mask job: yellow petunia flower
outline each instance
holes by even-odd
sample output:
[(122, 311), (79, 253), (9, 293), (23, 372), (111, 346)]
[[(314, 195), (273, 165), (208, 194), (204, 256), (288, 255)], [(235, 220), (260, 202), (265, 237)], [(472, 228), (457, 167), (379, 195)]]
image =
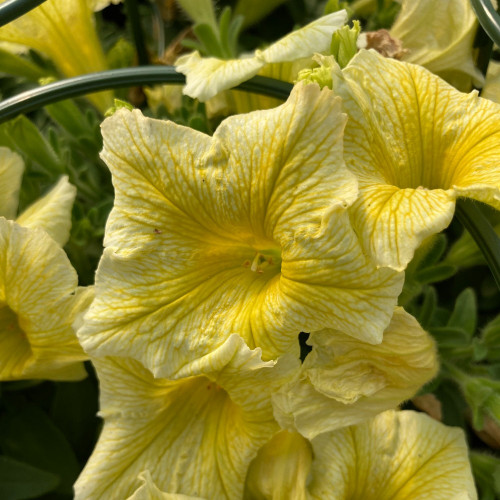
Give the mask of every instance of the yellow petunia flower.
[(333, 76), (333, 90), (343, 99), (343, 108), (349, 115), (344, 138), (344, 155), (348, 168), (357, 175), (359, 183), (359, 197), (351, 208), (351, 218), (366, 252), (372, 255), (378, 265), (400, 270), (404, 269), (413, 256), (415, 250), (425, 238), (446, 228), (453, 217), (456, 197), (462, 196), (479, 200), (500, 210), (500, 106), (473, 93), (464, 95), (420, 66), (384, 58), (373, 51), (360, 51), (343, 71), (336, 67)]
[(71, 212), (76, 193), (76, 188), (68, 182), (68, 176), (63, 176), (55, 186), (46, 194), (23, 211), (16, 219), (16, 215), (19, 201), (19, 191), (24, 170), (24, 162), (18, 154), (4, 147), (0, 147), (0, 216), (14, 220), (23, 227), (36, 228), (43, 228), (61, 247), (66, 244), (69, 238), (71, 226)]
[[(187, 83), (183, 91), (186, 95), (204, 101), (247, 80), (276, 63), (290, 63), (305, 58), (310, 58), (317, 52), (323, 52), (329, 49), (333, 33), (347, 22), (347, 13), (343, 10), (322, 17), (305, 26), (289, 34), (263, 50), (257, 50), (252, 54), (245, 55), (238, 59), (224, 60), (213, 57), (202, 58), (197, 51), (180, 57), (176, 62), (176, 70), (186, 75)], [(278, 77), (282, 70), (277, 68), (266, 71), (266, 76)]]
[(192, 365), (184, 368), (176, 380), (156, 378), (138, 362), (127, 358), (102, 358), (94, 360), (100, 382), (100, 414), (104, 419), (104, 426), (95, 450), (75, 485), (75, 500), (90, 499), (128, 498), (141, 486), (138, 476), (147, 470), (156, 490), (211, 499), (231, 500), (241, 498), (248, 465), (258, 451), (279, 429), (273, 417), (270, 395), (281, 384), (286, 372), (273, 362), (262, 362), (260, 349), (250, 350), (236, 333), (229, 338), (222, 346)]
[(77, 276), (62, 248), (41, 229), (25, 228), (0, 216), (0, 312), (0, 381), (38, 378), (54, 380), (78, 380), (87, 376), (81, 361), (87, 359), (77, 340), (72, 324), (89, 304), (92, 298), (92, 289), (77, 289)]
[[(6, 25), (0, 28), (0, 41), (36, 50), (49, 57), (64, 76), (71, 77), (107, 69), (107, 62), (96, 32), (92, 13), (87, 0), (47, 0), (46, 2)], [(112, 105), (112, 92), (101, 92), (88, 96), (102, 113)], [(1, 4), (6, 0), (0, 0)]]
[(415, 319), (401, 308), (396, 308), (389, 327), (385, 330), (382, 343), (378, 345), (369, 345), (339, 332), (327, 330), (311, 334), (309, 342), (313, 347), (293, 380), (284, 385), (273, 398), (276, 417), (282, 428), (292, 431), (297, 430), (309, 440), (321, 433), (356, 424), (372, 417), (383, 411), (394, 408), (402, 402), (414, 396), (417, 390), (437, 374), (438, 366), (435, 344), (430, 336), (423, 330)]
[(244, 499), (265, 499), (286, 498), (317, 500), (373, 500), (378, 499), (411, 500), (476, 500), (477, 496), (471, 471), (464, 434), (461, 429), (447, 427), (424, 414), (411, 411), (388, 411), (363, 424), (324, 434), (308, 441), (298, 433), (279, 432), (259, 452), (249, 469)]
[(115, 355), (136, 358), (157, 376), (169, 377), (184, 365), (223, 344), (230, 333), (239, 333), (251, 348), (262, 347), (264, 359), (275, 359), (296, 345), (298, 332), (335, 328), (374, 344), (380, 342), (401, 288), (403, 275), (388, 269), (377, 269), (364, 256), (348, 220), (347, 207), (357, 198), (356, 178), (344, 167), (342, 156), (344, 118), (340, 112), (340, 102), (329, 90), (313, 85), (297, 85), (286, 104), (272, 110), (230, 117), (219, 126), (213, 137), (173, 123), (146, 118), (138, 111), (121, 110), (103, 123), (104, 150), (102, 156), (112, 172), (116, 201), (107, 223), (104, 253), (96, 275), (96, 298), (78, 335), (86, 350), (96, 356)]
[(473, 84), (480, 88), (484, 80), (480, 71), (475, 65), (474, 50), (473, 46), (478, 24), (477, 18), (469, 0), (402, 0), (401, 10), (390, 30), (391, 35), (395, 38), (400, 40), (407, 51), (402, 57), (403, 61), (420, 65), (425, 67), (461, 90), (466, 91), (470, 90)]

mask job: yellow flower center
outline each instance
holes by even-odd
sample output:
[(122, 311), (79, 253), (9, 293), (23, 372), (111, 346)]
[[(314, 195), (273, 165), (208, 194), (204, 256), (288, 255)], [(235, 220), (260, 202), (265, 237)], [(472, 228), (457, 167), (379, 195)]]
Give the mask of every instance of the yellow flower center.
[(281, 253), (280, 249), (276, 248), (270, 248), (272, 249), (257, 250), (252, 260), (245, 260), (243, 264), (244, 267), (249, 268), (253, 272), (260, 274), (270, 271), (280, 272), (281, 268)]

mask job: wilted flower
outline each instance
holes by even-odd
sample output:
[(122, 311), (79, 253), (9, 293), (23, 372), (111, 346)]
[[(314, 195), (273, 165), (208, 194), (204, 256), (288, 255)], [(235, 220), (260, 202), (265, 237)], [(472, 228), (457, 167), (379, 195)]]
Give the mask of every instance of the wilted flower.
[(311, 334), (309, 342), (313, 348), (293, 379), (284, 385), (273, 397), (276, 417), (282, 428), (292, 431), (297, 430), (304, 436), (311, 439), (322, 433), (359, 423), (387, 410), (392, 409), (415, 394), (419, 388), (429, 381), (437, 374), (438, 368), (436, 349), (432, 338), (423, 330), (415, 319), (401, 308), (396, 308), (390, 324), (385, 331), (382, 344), (370, 345), (338, 332), (325, 330)]

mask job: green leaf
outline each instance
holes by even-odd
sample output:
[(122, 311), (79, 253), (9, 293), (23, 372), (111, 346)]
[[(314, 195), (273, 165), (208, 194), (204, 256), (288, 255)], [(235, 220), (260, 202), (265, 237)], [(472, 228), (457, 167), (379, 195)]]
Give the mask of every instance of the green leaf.
[(444, 381), (435, 391), (435, 395), (442, 402), (443, 423), (450, 426), (454, 426), (465, 427), (465, 411), (467, 406), (461, 392), (457, 387), (455, 383), (447, 381)]
[(38, 164), (46, 171), (52, 173), (61, 173), (65, 172), (65, 168), (48, 142), (42, 135), (36, 126), (28, 119), (24, 116), (20, 116), (4, 124), (0, 127), (15, 145), (16, 149)]
[(34, 498), (49, 492), (56, 488), (59, 482), (59, 476), (5, 456), (0, 456), (0, 498), (3, 500), (21, 500)]
[(448, 322), (448, 326), (459, 328), (469, 334), (469, 338), (472, 338), (476, 330), (477, 320), (477, 305), (475, 293), (472, 288), (467, 288), (460, 293), (456, 300), (453, 312)]
[(441, 263), (430, 267), (427, 267), (420, 269), (415, 273), (415, 277), (420, 283), (424, 284), (428, 284), (443, 281), (453, 276), (457, 272), (457, 268), (449, 264)]
[(422, 306), (420, 310), (417, 318), (425, 330), (432, 324), (432, 322), (435, 312), (437, 305), (437, 295), (436, 290), (432, 287), (428, 287), (425, 291)]
[(482, 342), (488, 349), (487, 359), (490, 361), (500, 361), (500, 315), (499, 315), (487, 324), (483, 329), (481, 338)]
[(199, 41), (203, 44), (206, 54), (217, 57), (224, 58), (224, 54), (219, 41), (218, 37), (218, 33), (212, 27), (207, 24), (197, 24), (193, 29), (194, 34), (195, 34)]
[(80, 471), (80, 466), (66, 438), (43, 411), (33, 404), (27, 404), (17, 411), (11, 410), (3, 415), (0, 421), (0, 446), (5, 454), (14, 459), (25, 462), (33, 466), (56, 474), (61, 481), (56, 491), (60, 493), (71, 494), (73, 485)]
[(431, 327), (429, 330), (438, 342), (440, 348), (443, 347), (452, 347), (465, 346), (469, 345), (470, 341), (469, 336), (466, 331), (458, 327), (450, 326), (444, 327)]
[(0, 48), (0, 63), (1, 73), (17, 76), (24, 77), (32, 81), (37, 82), (39, 78), (47, 75), (47, 71), (34, 64), (22, 57)]

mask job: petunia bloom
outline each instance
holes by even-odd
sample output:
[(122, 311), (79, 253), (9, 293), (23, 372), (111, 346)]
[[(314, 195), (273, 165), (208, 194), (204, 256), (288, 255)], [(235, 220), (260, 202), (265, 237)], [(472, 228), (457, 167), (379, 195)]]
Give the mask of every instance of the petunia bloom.
[(248, 498), (275, 498), (278, 493), (284, 498), (319, 500), (373, 500), (382, 498), (419, 500), (478, 499), (468, 459), (468, 452), (463, 431), (457, 428), (449, 428), (424, 414), (411, 411), (387, 411), (362, 424), (321, 435), (309, 442), (298, 433), (279, 432), (259, 452), (249, 469), (246, 484)]
[(342, 98), (344, 110), (349, 116), (344, 138), (344, 155), (348, 168), (357, 175), (359, 183), (359, 196), (351, 208), (351, 218), (365, 250), (379, 266), (387, 266), (397, 270), (404, 269), (419, 245), (425, 238), (446, 228), (453, 216), (456, 198), (461, 196), (476, 199), (500, 209), (500, 105), (479, 97), (477, 93), (463, 94), (420, 66), (384, 58), (373, 51), (360, 51), (344, 70), (336, 69), (333, 76), (333, 90)]
[(402, 0), (401, 10), (390, 30), (391, 35), (402, 42), (403, 46), (407, 50), (402, 57), (403, 61), (423, 66), (461, 90), (466, 91), (471, 89), (472, 84), (480, 87), (484, 79), (479, 69), (475, 66), (474, 49), (474, 41), (478, 25), (478, 21), (471, 4), (470, 0), (417, 0)]
[(437, 374), (438, 368), (436, 349), (432, 337), (423, 330), (415, 319), (401, 308), (396, 308), (390, 324), (385, 331), (382, 344), (370, 345), (338, 332), (325, 330), (311, 334), (309, 341), (313, 348), (293, 379), (286, 383), (273, 397), (276, 417), (282, 428), (298, 432), (310, 439), (322, 433), (359, 423), (387, 410), (392, 409), (411, 397)]
[(68, 176), (63, 176), (55, 186), (47, 193), (28, 207), (16, 218), (19, 200), (19, 193), (24, 167), (24, 162), (18, 154), (4, 147), (0, 147), (0, 216), (13, 220), (22, 226), (32, 228), (43, 228), (61, 247), (66, 244), (69, 238), (71, 223), (71, 212), (76, 193), (76, 188), (68, 182)]
[(138, 362), (130, 359), (113, 357), (94, 359), (100, 382), (100, 414), (104, 420), (104, 426), (95, 450), (75, 485), (75, 500), (91, 499), (126, 498), (134, 493), (140, 485), (138, 475), (148, 470), (154, 489), (170, 493), (230, 500), (242, 497), (245, 477), (250, 462), (258, 451), (279, 429), (273, 417), (270, 395), (281, 384), (286, 372), (273, 362), (262, 362), (260, 349), (250, 350), (238, 335), (232, 335), (222, 346), (182, 371), (175, 380), (156, 378)]
[(72, 324), (89, 304), (92, 297), (92, 289), (78, 289), (76, 273), (63, 250), (43, 229), (25, 228), (0, 216), (0, 319), (0, 380), (13, 380), (39, 378), (54, 380), (78, 380), (87, 376), (81, 361), (87, 359), (77, 340)]
[[(49, 57), (64, 76), (70, 77), (107, 69), (107, 63), (95, 29), (93, 17), (88, 0), (47, 0), (46, 2), (6, 25), (0, 27), (0, 42), (7, 42), (17, 49), (24, 47), (36, 50)], [(112, 92), (102, 92), (88, 96), (103, 113), (112, 103)], [(6, 0), (0, 0), (1, 4)]]
[(106, 225), (105, 250), (96, 274), (96, 298), (78, 335), (85, 349), (95, 356), (114, 355), (138, 359), (157, 376), (169, 377), (184, 365), (223, 344), (231, 332), (240, 334), (251, 348), (262, 347), (264, 359), (275, 359), (296, 345), (299, 332), (335, 328), (374, 344), (380, 342), (401, 288), (403, 275), (388, 269), (378, 269), (364, 256), (348, 219), (347, 207), (357, 198), (356, 178), (345, 168), (342, 157), (342, 134), (345, 121), (340, 111), (340, 102), (327, 88), (321, 92), (316, 85), (297, 85), (286, 103), (275, 109), (230, 117), (221, 124), (212, 137), (173, 123), (146, 118), (138, 111), (121, 110), (103, 123), (104, 148), (102, 156), (112, 172), (116, 202)]
[[(180, 57), (176, 62), (176, 70), (186, 75), (187, 83), (183, 91), (186, 95), (203, 101), (215, 96), (222, 91), (238, 85), (254, 76), (261, 71), (276, 63), (290, 63), (305, 58), (311, 58), (314, 53), (326, 51), (330, 48), (332, 34), (347, 22), (347, 13), (343, 10), (319, 18), (302, 28), (292, 32), (263, 50), (256, 50), (253, 55), (249, 54), (237, 59), (225, 60), (212, 57), (202, 58), (197, 51)], [(277, 77), (281, 70), (271, 70), (265, 75)]]

